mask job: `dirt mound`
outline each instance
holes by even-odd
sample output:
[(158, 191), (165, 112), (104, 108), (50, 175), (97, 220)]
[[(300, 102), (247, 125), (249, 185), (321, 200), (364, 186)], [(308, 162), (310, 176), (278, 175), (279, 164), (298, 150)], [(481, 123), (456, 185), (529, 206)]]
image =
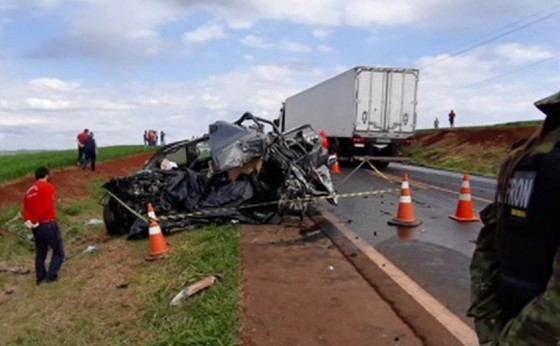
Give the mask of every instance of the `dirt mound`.
[[(89, 196), (87, 188), (87, 183), (99, 179), (103, 181), (112, 177), (129, 175), (142, 167), (146, 161), (154, 154), (150, 152), (135, 155), (120, 159), (103, 162), (96, 165), (96, 172), (89, 170), (84, 171), (79, 167), (70, 167), (52, 171), (52, 182), (55, 186), (56, 190), (56, 197), (58, 202), (83, 198)], [(10, 204), (20, 204), (27, 189), (32, 185), (35, 180), (33, 176), (29, 176), (22, 179), (0, 186), (0, 208)]]
[(529, 138), (539, 127), (532, 125), (526, 126), (503, 126), (472, 128), (462, 128), (418, 131), (415, 136), (414, 141), (405, 151), (409, 154), (415, 164), (427, 166), (436, 168), (488, 176), (496, 176), (501, 163), (511, 149), (512, 145), (521, 139)]

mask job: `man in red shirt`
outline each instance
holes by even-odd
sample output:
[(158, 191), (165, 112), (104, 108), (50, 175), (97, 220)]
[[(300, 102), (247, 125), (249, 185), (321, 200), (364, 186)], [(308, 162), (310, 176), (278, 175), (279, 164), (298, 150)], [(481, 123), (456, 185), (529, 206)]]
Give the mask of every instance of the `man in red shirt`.
[[(42, 281), (50, 282), (58, 280), (58, 272), (64, 260), (64, 254), (62, 237), (56, 219), (56, 212), (54, 206), (54, 187), (50, 182), (50, 171), (45, 167), (40, 167), (35, 171), (36, 183), (27, 190), (23, 203), (22, 216), (25, 220), (25, 226), (33, 230), (35, 245), (35, 258), (36, 280), (38, 286)], [(45, 267), (45, 262), (49, 246), (53, 251), (48, 273)]]
[(88, 129), (84, 129), (84, 131), (78, 134), (76, 139), (78, 147), (78, 152), (77, 165), (81, 165), (84, 153), (85, 143), (88, 137), (89, 130)]

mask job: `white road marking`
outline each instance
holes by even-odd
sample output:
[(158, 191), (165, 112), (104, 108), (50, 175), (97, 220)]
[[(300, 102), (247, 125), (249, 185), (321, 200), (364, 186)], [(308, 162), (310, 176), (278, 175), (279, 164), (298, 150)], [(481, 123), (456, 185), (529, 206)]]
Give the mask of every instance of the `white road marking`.
[(464, 345), (478, 345), (478, 339), (474, 330), (471, 328), (426, 291), (379, 252), (363, 240), (359, 236), (346, 226), (332, 214), (323, 210), (322, 212), (323, 216), (338, 227), (348, 239), (366, 255), (373, 262), (403, 289), (407, 292), (429, 313), (435, 318), (452, 334)]

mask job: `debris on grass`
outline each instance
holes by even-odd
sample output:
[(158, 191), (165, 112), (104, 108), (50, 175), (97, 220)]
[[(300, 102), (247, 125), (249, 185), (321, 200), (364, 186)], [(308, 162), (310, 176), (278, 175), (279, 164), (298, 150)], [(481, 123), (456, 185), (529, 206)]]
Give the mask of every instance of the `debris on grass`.
[(19, 275), (25, 275), (30, 273), (30, 271), (29, 269), (25, 269), (21, 267), (11, 267), (7, 268), (0, 268), (0, 273), (4, 272), (8, 272)]
[(97, 246), (91, 245), (90, 245), (82, 252), (88, 254), (89, 254), (97, 252), (98, 250)]
[(103, 224), (103, 220), (94, 218), (89, 220), (86, 223), (86, 225), (99, 225)]
[(179, 306), (183, 304), (183, 302), (196, 293), (209, 287), (216, 283), (219, 280), (223, 279), (223, 276), (219, 274), (214, 274), (216, 275), (209, 276), (194, 283), (186, 287), (179, 292), (171, 301), (170, 306)]

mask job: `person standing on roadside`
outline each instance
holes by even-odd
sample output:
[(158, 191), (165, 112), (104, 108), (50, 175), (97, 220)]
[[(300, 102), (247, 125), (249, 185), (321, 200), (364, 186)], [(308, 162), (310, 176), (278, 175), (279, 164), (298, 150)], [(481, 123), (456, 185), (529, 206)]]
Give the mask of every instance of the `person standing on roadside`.
[(84, 149), (85, 142), (88, 136), (89, 130), (84, 128), (83, 132), (79, 133), (77, 136), (76, 140), (78, 147), (78, 152), (77, 163), (75, 163), (79, 166), (83, 163)]
[(88, 163), (92, 162), (91, 163), (91, 170), (95, 172), (95, 164), (97, 156), (97, 146), (96, 142), (94, 138), (94, 133), (90, 132), (85, 142), (84, 149), (85, 159), (82, 168), (84, 171), (87, 167)]
[(528, 140), (514, 144), (510, 153), (501, 165), (498, 177), (495, 200), (480, 213), (483, 225), (478, 236), (470, 267), (471, 281), (471, 305), (466, 315), (474, 318), (475, 329), (481, 345), (501, 346), (510, 345), (537, 345), (542, 346), (559, 345), (560, 337), (560, 233), (558, 227), (559, 210), (557, 199), (560, 193), (560, 91), (550, 96), (535, 102), (535, 106), (546, 115), (543, 124)]
[[(24, 225), (28, 228), (32, 230), (35, 244), (35, 262), (36, 282), (37, 286), (43, 282), (52, 282), (58, 280), (58, 273), (64, 261), (64, 253), (62, 237), (56, 219), (56, 211), (54, 205), (54, 198), (55, 188), (50, 182), (50, 173), (47, 167), (38, 167), (35, 172), (36, 181), (27, 191), (24, 198), (21, 215), (25, 221)], [(52, 250), (52, 255), (48, 271), (46, 270), (45, 263), (49, 246)]]
[(434, 121), (434, 128), (437, 129), (439, 128), (439, 120), (437, 116)]
[(160, 130), (160, 142), (161, 146), (164, 146), (165, 144), (165, 137), (166, 133), (162, 130), (161, 132)]
[(455, 110), (451, 110), (448, 116), (450, 125), (451, 128), (455, 127), (454, 126), (454, 122), (456, 115), (454, 111)]

